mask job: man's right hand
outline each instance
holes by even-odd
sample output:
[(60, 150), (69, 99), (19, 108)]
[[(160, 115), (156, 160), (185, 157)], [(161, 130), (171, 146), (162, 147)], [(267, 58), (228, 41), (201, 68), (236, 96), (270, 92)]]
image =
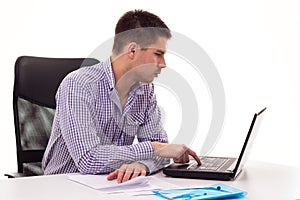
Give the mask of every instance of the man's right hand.
[(167, 158), (173, 158), (175, 163), (188, 163), (189, 161), (189, 155), (190, 155), (196, 160), (199, 165), (201, 165), (201, 163), (200, 159), (195, 152), (183, 144), (170, 144), (166, 143), (152, 142), (152, 143), (154, 150), (154, 155)]

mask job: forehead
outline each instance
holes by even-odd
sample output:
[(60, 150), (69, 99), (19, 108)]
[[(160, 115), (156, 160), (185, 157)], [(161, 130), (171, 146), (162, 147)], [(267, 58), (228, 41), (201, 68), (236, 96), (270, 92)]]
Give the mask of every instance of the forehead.
[(166, 52), (166, 48), (167, 42), (168, 39), (164, 37), (159, 37), (155, 43), (148, 46), (150, 47), (147, 47), (152, 49), (161, 51)]

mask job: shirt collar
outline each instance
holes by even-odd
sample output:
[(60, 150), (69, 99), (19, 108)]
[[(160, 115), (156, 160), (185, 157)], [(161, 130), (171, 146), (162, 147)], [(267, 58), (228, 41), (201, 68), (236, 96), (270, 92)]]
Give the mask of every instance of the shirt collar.
[(144, 94), (143, 86), (147, 83), (137, 82), (139, 83), (137, 83), (131, 87), (131, 88), (130, 92), (135, 93), (139, 95)]
[(110, 58), (106, 59), (103, 63), (104, 63), (104, 70), (107, 77), (108, 82), (110, 90), (112, 90), (114, 87), (115, 83), (115, 79), (114, 74), (113, 72)]

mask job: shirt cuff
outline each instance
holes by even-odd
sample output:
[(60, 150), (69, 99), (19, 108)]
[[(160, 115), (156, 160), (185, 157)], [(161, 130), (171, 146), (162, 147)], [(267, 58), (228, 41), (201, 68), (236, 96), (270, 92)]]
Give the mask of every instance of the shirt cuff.
[(147, 169), (146, 174), (147, 172), (147, 176), (148, 175), (152, 174), (160, 170), (168, 164), (170, 163), (170, 159), (167, 158), (155, 157), (153, 159), (145, 160), (137, 161), (140, 163), (145, 165)]

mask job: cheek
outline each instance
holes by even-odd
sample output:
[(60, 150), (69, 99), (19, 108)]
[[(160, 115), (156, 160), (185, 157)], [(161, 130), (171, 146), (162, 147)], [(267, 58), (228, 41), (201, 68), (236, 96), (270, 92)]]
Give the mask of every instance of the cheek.
[(154, 70), (155, 72), (156, 65), (151, 63), (152, 64), (145, 64), (140, 66), (139, 69), (141, 73), (141, 74), (148, 75), (149, 73), (153, 73)]
[(156, 63), (157, 61), (156, 57), (152, 54), (154, 53), (146, 53), (148, 54), (144, 54), (141, 58), (142, 62), (144, 62), (146, 64)]

